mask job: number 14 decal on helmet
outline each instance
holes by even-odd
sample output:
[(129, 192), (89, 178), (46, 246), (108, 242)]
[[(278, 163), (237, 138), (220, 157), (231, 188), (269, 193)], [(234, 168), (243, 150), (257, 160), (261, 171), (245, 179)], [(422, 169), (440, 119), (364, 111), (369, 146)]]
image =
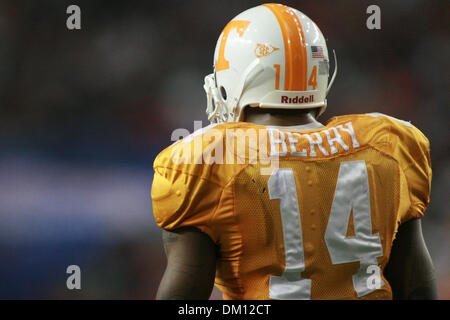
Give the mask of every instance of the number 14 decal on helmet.
[[(352, 277), (354, 290), (359, 298), (376, 290), (373, 286), (368, 286), (368, 280), (371, 274), (366, 272), (370, 266), (377, 265), (377, 258), (382, 256), (383, 252), (379, 234), (372, 234), (369, 188), (367, 170), (365, 161), (341, 162), (334, 197), (324, 238), (329, 252), (332, 264), (340, 264), (360, 261), (360, 268)], [(273, 299), (310, 299), (312, 280), (302, 278), (301, 274), (305, 269), (304, 253), (301, 220), (294, 174), (292, 168), (276, 169), (269, 178), (268, 185), (270, 200), (279, 199), (285, 251), (285, 269), (281, 276), (270, 276), (269, 297)], [(353, 210), (355, 236), (350, 237), (346, 236), (350, 215)]]
[[(315, 90), (317, 86), (317, 66), (315, 65), (312, 70), (310, 76), (309, 75), (308, 85), (312, 87), (312, 90)], [(274, 67), (276, 71), (275, 84), (275, 90), (279, 90), (280, 82), (280, 64), (274, 64), (273, 67)]]

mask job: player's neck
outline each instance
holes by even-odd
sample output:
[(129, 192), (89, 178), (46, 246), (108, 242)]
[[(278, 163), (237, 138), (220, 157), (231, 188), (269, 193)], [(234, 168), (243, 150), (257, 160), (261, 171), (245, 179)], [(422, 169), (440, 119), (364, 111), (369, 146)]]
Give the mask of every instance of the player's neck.
[(320, 127), (324, 126), (314, 118), (313, 114), (309, 113), (296, 116), (279, 114), (261, 113), (248, 113), (245, 118), (245, 122), (250, 122), (256, 124), (268, 126), (295, 126), (308, 125)]

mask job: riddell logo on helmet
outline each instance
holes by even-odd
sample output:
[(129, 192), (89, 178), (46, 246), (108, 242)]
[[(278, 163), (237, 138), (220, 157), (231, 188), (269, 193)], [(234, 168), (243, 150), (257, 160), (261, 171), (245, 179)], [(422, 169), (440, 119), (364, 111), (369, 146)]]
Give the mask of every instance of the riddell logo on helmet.
[(287, 103), (291, 104), (302, 103), (307, 103), (314, 102), (314, 95), (310, 95), (308, 96), (297, 96), (293, 98), (291, 97), (285, 96), (281, 96), (281, 103)]

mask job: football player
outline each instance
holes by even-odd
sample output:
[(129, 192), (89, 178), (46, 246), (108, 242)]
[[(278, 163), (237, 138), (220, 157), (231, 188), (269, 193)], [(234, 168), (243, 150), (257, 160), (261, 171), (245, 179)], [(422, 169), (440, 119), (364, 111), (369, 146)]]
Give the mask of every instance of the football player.
[(155, 173), (151, 192), (156, 223), (163, 229), (163, 240), (168, 263), (157, 294), (157, 299), (208, 299), (215, 285), (221, 290), (225, 299), (432, 299), (437, 295), (433, 264), (422, 235), (421, 219), (429, 202), (431, 175), (429, 141), (418, 129), (408, 122), (377, 113), (338, 116), (323, 124), (317, 120), (327, 107), (326, 96), (336, 76), (336, 67), (329, 83), (329, 56), (325, 39), (318, 26), (301, 11), (279, 4), (264, 4), (242, 12), (228, 23), (219, 37), (214, 56), (214, 72), (205, 78), (205, 90), (208, 98), (207, 115), (212, 124), (175, 143), (160, 153), (153, 164)]

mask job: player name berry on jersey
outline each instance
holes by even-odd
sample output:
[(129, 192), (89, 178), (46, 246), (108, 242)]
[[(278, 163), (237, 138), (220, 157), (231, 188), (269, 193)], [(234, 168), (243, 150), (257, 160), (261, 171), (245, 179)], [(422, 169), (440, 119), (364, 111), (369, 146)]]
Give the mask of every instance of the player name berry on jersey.
[[(351, 122), (348, 122), (343, 125), (339, 125), (335, 127), (329, 127), (319, 131), (311, 133), (302, 133), (293, 131), (289, 131), (271, 128), (268, 129), (271, 147), (270, 152), (270, 156), (286, 156), (288, 155), (302, 157), (316, 157), (321, 155), (324, 156), (333, 155), (341, 151), (348, 151), (352, 148), (358, 148), (360, 145), (357, 139)], [(342, 136), (346, 136), (352, 141), (349, 145), (343, 140)]]
[(271, 161), (275, 158), (288, 156), (313, 158), (334, 155), (340, 152), (347, 152), (360, 146), (351, 121), (334, 126), (329, 126), (318, 130), (300, 131), (292, 129), (274, 128), (249, 124), (223, 124), (219, 126), (212, 126), (199, 130), (182, 140), (172, 149), (172, 161), (177, 164), (184, 163), (205, 164), (239, 164)]

